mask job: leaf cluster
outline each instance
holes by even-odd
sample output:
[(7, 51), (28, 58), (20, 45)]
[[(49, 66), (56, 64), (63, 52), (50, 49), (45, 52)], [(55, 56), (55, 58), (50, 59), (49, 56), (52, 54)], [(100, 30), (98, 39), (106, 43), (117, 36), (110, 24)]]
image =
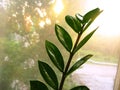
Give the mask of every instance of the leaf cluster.
[[(59, 82), (57, 77), (57, 73), (55, 73), (53, 69), (47, 63), (40, 61), (38, 61), (39, 70), (44, 80), (47, 84), (48, 85), (55, 90), (62, 90), (65, 80), (70, 74), (76, 70), (82, 65), (90, 58), (94, 55), (89, 54), (85, 56), (80, 59), (75, 63), (72, 66), (70, 65), (73, 58), (73, 57), (78, 50), (82, 48), (92, 36), (94, 34), (98, 27), (92, 31), (81, 40), (80, 40), (82, 35), (84, 32), (92, 23), (101, 12), (99, 8), (97, 8), (90, 11), (83, 16), (79, 14), (76, 14), (75, 17), (68, 15), (65, 18), (66, 23), (71, 27), (73, 31), (77, 33), (77, 35), (78, 35), (76, 40), (75, 43), (73, 43), (72, 38), (66, 30), (61, 26), (57, 24), (55, 24), (55, 32), (58, 39), (63, 46), (69, 53), (69, 58), (67, 63), (65, 65), (64, 60), (64, 59), (61, 52), (60, 51), (57, 47), (56, 45), (51, 42), (46, 40), (45, 43), (45, 47), (48, 55), (51, 61), (61, 73), (62, 74), (61, 81)], [(32, 90), (48, 90), (48, 87), (42, 82), (34, 80), (35, 81), (30, 81), (31, 89)], [(78, 86), (71, 89), (72, 90), (88, 90), (90, 89), (85, 86)]]

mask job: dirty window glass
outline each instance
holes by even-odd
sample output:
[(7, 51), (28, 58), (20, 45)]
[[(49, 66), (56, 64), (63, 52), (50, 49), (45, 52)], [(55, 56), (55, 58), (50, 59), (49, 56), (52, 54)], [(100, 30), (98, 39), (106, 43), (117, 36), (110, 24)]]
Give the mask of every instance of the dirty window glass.
[(111, 1), (103, 0), (47, 0), (0, 0), (0, 57), (0, 90), (30, 90), (30, 83), (29, 85), (30, 80), (42, 80), (38, 68), (38, 64), (36, 63), (40, 60), (50, 63), (51, 67), (53, 65), (50, 61), (45, 49), (45, 40), (49, 40), (55, 43), (59, 48), (66, 60), (67, 60), (68, 53), (64, 50), (62, 45), (58, 41), (55, 35), (54, 30), (54, 26), (56, 23), (61, 25), (67, 29), (71, 36), (75, 39), (76, 35), (66, 23), (64, 19), (66, 15), (73, 15), (73, 16), (77, 13), (83, 15), (90, 10), (98, 7), (103, 11), (99, 17), (95, 21), (93, 25), (91, 25), (87, 33), (94, 29), (96, 26), (100, 26), (93, 36), (81, 50), (77, 54), (73, 63), (79, 59), (87, 54), (93, 54), (93, 57), (85, 64), (72, 74), (70, 78), (67, 80), (64, 88), (67, 90), (72, 86), (79, 85), (79, 84), (88, 86), (92, 90), (113, 90), (114, 81), (116, 73), (117, 66), (118, 60), (118, 50), (120, 34), (120, 29), (118, 21), (120, 19), (120, 15), (118, 12), (118, 8), (120, 8), (118, 4), (118, 0), (109, 0)]

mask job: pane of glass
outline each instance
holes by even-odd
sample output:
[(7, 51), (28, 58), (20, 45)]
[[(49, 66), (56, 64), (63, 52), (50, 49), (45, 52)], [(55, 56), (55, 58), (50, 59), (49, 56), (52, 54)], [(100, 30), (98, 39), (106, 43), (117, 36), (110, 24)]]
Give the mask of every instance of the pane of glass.
[(99, 28), (93, 36), (81, 50), (74, 57), (72, 64), (80, 58), (88, 54), (93, 54), (93, 57), (86, 63), (69, 77), (65, 83), (64, 90), (68, 90), (74, 86), (79, 85), (84, 85), (88, 86), (92, 90), (113, 90), (114, 83), (116, 72), (118, 61), (118, 53), (120, 33), (120, 28), (118, 22), (120, 18), (120, 13), (118, 12), (120, 7), (118, 0), (108, 0), (110, 1), (104, 0), (0, 0), (0, 57), (0, 90), (30, 90), (30, 80), (39, 80), (44, 82), (39, 72), (38, 65), (38, 60), (45, 61), (43, 62), (49, 63), (50, 66), (54, 68), (58, 75), (60, 81), (61, 75), (51, 62), (47, 54), (45, 47), (45, 40), (48, 40), (54, 43), (59, 49), (61, 51), (66, 63), (68, 58), (69, 54), (59, 42), (56, 37), (54, 29), (55, 24), (58, 24), (64, 27), (68, 33), (72, 36), (73, 43), (76, 39), (77, 34), (66, 24), (65, 20), (65, 16), (68, 15), (74, 16), (76, 13), (80, 13), (82, 15), (93, 9), (98, 7), (103, 11), (98, 17), (95, 21), (85, 33), (82, 38), (88, 33), (99, 25)]

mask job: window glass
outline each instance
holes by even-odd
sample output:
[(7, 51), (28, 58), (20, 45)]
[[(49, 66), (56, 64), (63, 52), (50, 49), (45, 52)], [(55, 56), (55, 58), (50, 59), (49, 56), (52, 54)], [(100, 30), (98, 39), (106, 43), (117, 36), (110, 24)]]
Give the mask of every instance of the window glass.
[(30, 90), (30, 80), (43, 80), (39, 72), (38, 67), (38, 60), (44, 61), (48, 63), (52, 66), (53, 65), (50, 61), (45, 48), (45, 40), (49, 40), (57, 45), (60, 50), (67, 61), (68, 54), (63, 47), (58, 41), (55, 35), (54, 28), (56, 23), (64, 27), (70, 34), (73, 38), (73, 41), (75, 41), (76, 35), (66, 23), (65, 20), (65, 16), (68, 15), (74, 16), (76, 13), (80, 13), (82, 15), (95, 8), (99, 8), (104, 11), (100, 15), (90, 27), (86, 33), (85, 31), (85, 35), (98, 26), (100, 26), (93, 36), (81, 50), (77, 54), (74, 58), (73, 63), (79, 59), (87, 54), (93, 54), (93, 58), (89, 59), (87, 63), (82, 66), (79, 70), (75, 71), (67, 81), (64, 88), (69, 90), (69, 87), (79, 84), (83, 84), (87, 86), (92, 90), (112, 90), (113, 88), (116, 71), (118, 60), (118, 52), (120, 33), (120, 29), (118, 21), (120, 18), (120, 13), (118, 13), (120, 6), (117, 0), (61, 0), (0, 0), (0, 90)]

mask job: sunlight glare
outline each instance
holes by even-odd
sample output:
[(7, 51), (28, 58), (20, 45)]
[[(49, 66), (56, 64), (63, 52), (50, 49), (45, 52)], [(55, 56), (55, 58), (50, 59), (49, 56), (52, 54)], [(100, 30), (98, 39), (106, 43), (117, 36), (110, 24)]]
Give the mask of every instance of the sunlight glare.
[(96, 18), (94, 25), (99, 26), (99, 28), (96, 33), (104, 36), (112, 37), (120, 35), (120, 29), (119, 24), (120, 16), (119, 18), (120, 14), (119, 11), (118, 13), (120, 7), (119, 2), (119, 0), (108, 0), (110, 1), (104, 0), (86, 0), (86, 11), (93, 9), (97, 7), (101, 9), (102, 11), (103, 9), (103, 11), (100, 16), (99, 15), (97, 20)]
[(56, 0), (54, 8), (54, 12), (57, 14), (60, 14), (64, 7), (63, 4), (62, 0)]
[(43, 22), (42, 20), (39, 24), (40, 27), (43, 28), (44, 28), (45, 24), (44, 20)]
[(0, 7), (6, 8), (7, 4), (7, 1), (3, 0), (1, 1), (0, 2)]
[(35, 12), (36, 10), (41, 18), (42, 16), (42, 18), (46, 16), (47, 14), (45, 10), (46, 9), (43, 9), (35, 8)]

